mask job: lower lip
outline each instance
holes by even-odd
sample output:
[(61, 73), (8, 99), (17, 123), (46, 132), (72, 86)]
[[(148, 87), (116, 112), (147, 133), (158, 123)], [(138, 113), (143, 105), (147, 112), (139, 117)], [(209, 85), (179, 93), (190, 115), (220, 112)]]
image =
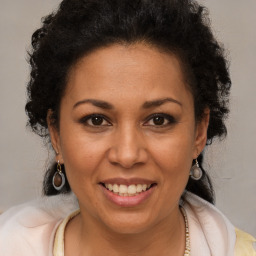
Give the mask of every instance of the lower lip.
[(153, 192), (155, 188), (155, 186), (151, 187), (151, 188), (144, 192), (141, 192), (140, 194), (132, 196), (120, 196), (117, 194), (115, 194), (104, 187), (105, 186), (100, 185), (102, 189), (105, 196), (113, 203), (119, 206), (124, 207), (133, 207), (137, 206), (141, 204), (148, 199)]

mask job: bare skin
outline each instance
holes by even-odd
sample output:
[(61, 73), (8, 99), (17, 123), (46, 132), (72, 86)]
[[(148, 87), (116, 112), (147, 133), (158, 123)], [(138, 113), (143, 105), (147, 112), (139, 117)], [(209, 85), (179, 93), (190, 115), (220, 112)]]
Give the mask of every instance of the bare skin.
[[(179, 61), (175, 56), (141, 43), (131, 45), (114, 45), (99, 49), (82, 58), (73, 68), (70, 73), (66, 90), (61, 102), (59, 129), (49, 124), (52, 145), (59, 154), (55, 158), (65, 165), (68, 180), (79, 201), (81, 213), (68, 223), (65, 233), (65, 255), (97, 256), (106, 255), (120, 256), (137, 255), (155, 255), (178, 256), (184, 255), (185, 245), (185, 232), (184, 219), (179, 208), (179, 201), (187, 183), (192, 162), (205, 147), (209, 117), (209, 111), (205, 110), (205, 117), (199, 122), (195, 122), (193, 98), (185, 81)], [(134, 195), (133, 199), (116, 196), (106, 188), (105, 183), (114, 183), (116, 181), (130, 185), (144, 183), (154, 184), (142, 196)], [(136, 196), (143, 199), (136, 201)]]
[[(182, 216), (177, 216), (178, 221), (174, 227), (167, 226), (165, 220), (151, 230), (147, 230), (146, 232), (138, 234), (120, 234), (111, 232), (111, 230), (101, 229), (98, 233), (94, 232), (94, 239), (91, 235), (91, 232), (84, 232), (82, 229), (83, 226), (81, 217), (78, 217), (68, 225), (65, 238), (65, 255), (71, 256), (72, 255), (94, 255), (98, 256), (109, 255), (118, 256), (147, 255), (151, 256), (160, 255), (184, 255), (185, 247), (185, 231), (184, 220)], [(87, 227), (89, 231), (95, 225), (91, 225)]]

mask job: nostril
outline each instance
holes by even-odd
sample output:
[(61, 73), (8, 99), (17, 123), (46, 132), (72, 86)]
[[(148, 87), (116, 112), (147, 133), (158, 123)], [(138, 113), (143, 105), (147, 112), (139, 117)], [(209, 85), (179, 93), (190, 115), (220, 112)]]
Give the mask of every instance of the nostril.
[(121, 141), (117, 141), (117, 143), (115, 146), (111, 147), (107, 153), (107, 155), (109, 162), (113, 165), (117, 165), (121, 166), (126, 169), (130, 169), (130, 168), (134, 167), (134, 165), (142, 164), (146, 163), (148, 159), (148, 155), (145, 149), (134, 143), (134, 145), (130, 145), (133, 143), (124, 143)]

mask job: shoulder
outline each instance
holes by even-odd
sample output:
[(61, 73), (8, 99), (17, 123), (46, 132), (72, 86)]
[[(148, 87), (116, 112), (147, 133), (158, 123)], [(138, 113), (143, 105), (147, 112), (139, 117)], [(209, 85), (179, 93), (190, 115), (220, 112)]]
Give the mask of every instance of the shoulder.
[(61, 220), (71, 213), (73, 211), (78, 208), (78, 206), (73, 196), (54, 196), (52, 197), (46, 197), (35, 200), (22, 205), (16, 206), (3, 213), (0, 217), (0, 255), (3, 256), (22, 256), (39, 255), (37, 256), (50, 255), (53, 240), (56, 229)]
[[(188, 217), (192, 233), (191, 242), (191, 249), (197, 253), (191, 255), (201, 256), (202, 247), (203, 241), (206, 247), (203, 255), (211, 255), (211, 251), (213, 251), (219, 256), (256, 256), (256, 248), (253, 247), (256, 246), (256, 239), (250, 235), (234, 227), (234, 225), (228, 220), (226, 216), (222, 213), (213, 205), (209, 203), (195, 195), (191, 193), (187, 193), (185, 200), (185, 207), (188, 212)], [(197, 235), (193, 236), (193, 233)]]
[(213, 205), (199, 197), (193, 194), (188, 192), (185, 197), (185, 208), (188, 213), (189, 226), (191, 231), (191, 255), (201, 256), (212, 255), (211, 252), (215, 252), (214, 256), (215, 255), (222, 256), (234, 256), (234, 250), (236, 239), (235, 228), (222, 212), (221, 212)]
[(256, 240), (254, 237), (247, 233), (238, 229), (236, 229), (236, 237), (235, 252), (235, 256), (256, 256)]

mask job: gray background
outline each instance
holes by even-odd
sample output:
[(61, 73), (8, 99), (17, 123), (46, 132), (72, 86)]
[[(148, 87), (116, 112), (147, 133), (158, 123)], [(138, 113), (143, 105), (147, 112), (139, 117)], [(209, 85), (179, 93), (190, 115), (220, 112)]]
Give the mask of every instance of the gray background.
[[(217, 205), (235, 225), (256, 236), (256, 101), (255, 97), (256, 93), (256, 35), (255, 31), (256, 17), (256, 0), (200, 0), (203, 4), (209, 8), (213, 27), (217, 38), (223, 42), (228, 51), (229, 58), (231, 62), (231, 74), (233, 82), (231, 101), (231, 114), (227, 124), (229, 133), (227, 138), (223, 141), (217, 141), (206, 150), (206, 161), (205, 166), (210, 172), (216, 191)], [(31, 34), (40, 24), (40, 18), (56, 8), (60, 1), (56, 0), (0, 0), (0, 75), (1, 79), (0, 90), (0, 195), (0, 211), (4, 211), (13, 205), (41, 196), (41, 188), (43, 173), (52, 156), (48, 148), (39, 137), (31, 133), (26, 127), (26, 118), (24, 107), (26, 100), (25, 86), (29, 78), (29, 68), (26, 60), (27, 56), (26, 51), (29, 47)]]

